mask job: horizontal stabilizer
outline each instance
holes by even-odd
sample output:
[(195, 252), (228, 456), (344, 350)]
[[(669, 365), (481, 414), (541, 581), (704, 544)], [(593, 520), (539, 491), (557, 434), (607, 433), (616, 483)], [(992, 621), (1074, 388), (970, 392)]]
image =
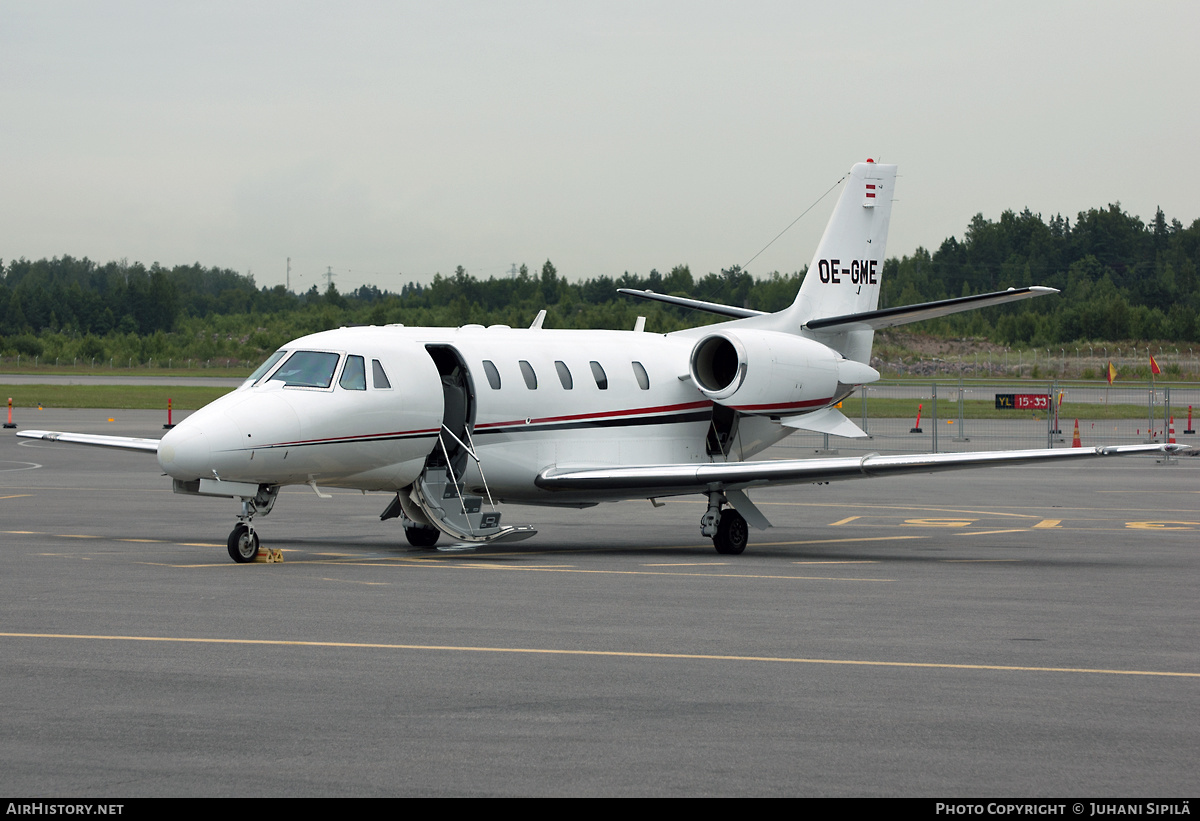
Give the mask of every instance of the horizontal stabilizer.
[(815, 412), (785, 417), (780, 420), (783, 425), (787, 427), (848, 438), (868, 438), (868, 434), (863, 431), (836, 408), (829, 407)]
[(622, 288), (617, 292), (624, 295), (655, 301), (658, 301), (678, 306), (734, 318), (744, 318), (763, 315), (765, 312), (687, 298), (657, 293), (649, 290), (641, 290)]
[(142, 438), (36, 430), (27, 430), (16, 433), (18, 437), (55, 441), (140, 452), (157, 453), (160, 440)]
[(1003, 291), (844, 315), (814, 319), (805, 323), (805, 327), (813, 331), (876, 330), (949, 315), (955, 313), (1051, 294), (1058, 293), (1057, 289), (1040, 286), (1031, 286), (1023, 288), (1013, 288)]

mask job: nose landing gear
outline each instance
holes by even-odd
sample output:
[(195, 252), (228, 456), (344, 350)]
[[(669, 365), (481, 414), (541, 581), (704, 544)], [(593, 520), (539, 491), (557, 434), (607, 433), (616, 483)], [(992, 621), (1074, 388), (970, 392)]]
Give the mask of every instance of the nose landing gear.
[(259, 548), (259, 539), (257, 535), (251, 528), (250, 524), (240, 522), (232, 529), (227, 544), (229, 556), (237, 563), (246, 563), (253, 562), (257, 556)]
[(231, 532), (227, 541), (228, 554), (236, 563), (249, 563), (255, 561), (259, 553), (260, 540), (253, 528), (252, 519), (257, 514), (267, 515), (273, 507), (278, 495), (278, 486), (261, 486), (253, 498), (237, 497), (241, 504), (241, 513), (237, 516), (238, 522)]

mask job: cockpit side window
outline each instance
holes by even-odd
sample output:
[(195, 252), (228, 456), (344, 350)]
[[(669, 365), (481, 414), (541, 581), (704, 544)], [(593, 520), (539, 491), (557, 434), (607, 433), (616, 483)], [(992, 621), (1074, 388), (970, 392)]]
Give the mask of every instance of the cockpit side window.
[(337, 353), (313, 351), (297, 351), (291, 355), (283, 365), (275, 372), (269, 381), (281, 381), (288, 387), (329, 388), (340, 357)]
[(366, 387), (365, 360), (362, 356), (354, 355), (348, 355), (346, 361), (339, 384), (343, 389), (365, 391)]
[(373, 358), (372, 365), (373, 387), (376, 389), (389, 389), (392, 387), (379, 360)]
[(289, 352), (285, 350), (279, 350), (274, 353), (248, 377), (247, 382), (252, 384), (256, 382), (266, 374), (284, 356)]

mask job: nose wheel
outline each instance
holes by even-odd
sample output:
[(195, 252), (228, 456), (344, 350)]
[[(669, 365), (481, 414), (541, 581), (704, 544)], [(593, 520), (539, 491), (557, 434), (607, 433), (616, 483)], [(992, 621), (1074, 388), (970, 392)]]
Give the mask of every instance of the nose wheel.
[(227, 544), (229, 556), (237, 563), (249, 563), (254, 561), (257, 556), (259, 548), (259, 537), (247, 523), (238, 523), (230, 533)]

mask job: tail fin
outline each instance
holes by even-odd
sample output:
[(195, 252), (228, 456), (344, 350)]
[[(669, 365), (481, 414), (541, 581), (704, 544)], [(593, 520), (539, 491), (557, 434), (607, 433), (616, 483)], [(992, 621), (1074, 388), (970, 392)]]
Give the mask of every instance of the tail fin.
[[(897, 166), (868, 161), (853, 166), (794, 303), (781, 314), (788, 331), (798, 332), (808, 320), (859, 313), (877, 309)], [(833, 333), (822, 333), (819, 339), (848, 358), (865, 363), (869, 361), (873, 330), (843, 330)]]

